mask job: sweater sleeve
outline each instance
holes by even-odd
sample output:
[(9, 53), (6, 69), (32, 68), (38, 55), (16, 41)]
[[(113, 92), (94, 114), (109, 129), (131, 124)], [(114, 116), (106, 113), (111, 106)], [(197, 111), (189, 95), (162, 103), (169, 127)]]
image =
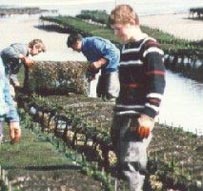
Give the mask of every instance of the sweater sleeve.
[(145, 108), (143, 112), (145, 114), (153, 118), (159, 113), (159, 107), (164, 93), (165, 85), (165, 69), (163, 61), (163, 51), (159, 48), (159, 44), (155, 42), (151, 42), (148, 47), (144, 50), (143, 54), (144, 62), (144, 67), (146, 79), (146, 85), (147, 90)]

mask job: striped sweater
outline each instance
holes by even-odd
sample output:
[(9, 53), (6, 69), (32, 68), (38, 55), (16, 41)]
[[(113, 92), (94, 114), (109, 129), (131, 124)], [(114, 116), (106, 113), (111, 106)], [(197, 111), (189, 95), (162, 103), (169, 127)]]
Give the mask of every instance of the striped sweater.
[(131, 42), (124, 45), (121, 54), (121, 58), (119, 72), (121, 87), (120, 93), (115, 107), (115, 111), (119, 114), (128, 114), (132, 113), (141, 114), (145, 114), (153, 118), (159, 113), (159, 108), (162, 98), (164, 92), (165, 84), (165, 68), (163, 62), (163, 56), (164, 54), (156, 40), (148, 37), (136, 42)]

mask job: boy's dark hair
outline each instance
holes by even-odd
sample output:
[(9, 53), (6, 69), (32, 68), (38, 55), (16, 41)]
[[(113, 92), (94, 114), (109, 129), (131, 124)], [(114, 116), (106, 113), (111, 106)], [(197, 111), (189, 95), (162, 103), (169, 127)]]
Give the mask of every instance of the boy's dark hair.
[(81, 41), (82, 39), (83, 38), (81, 34), (77, 33), (72, 33), (74, 34), (70, 34), (67, 40), (67, 45), (68, 47), (72, 47), (77, 41)]

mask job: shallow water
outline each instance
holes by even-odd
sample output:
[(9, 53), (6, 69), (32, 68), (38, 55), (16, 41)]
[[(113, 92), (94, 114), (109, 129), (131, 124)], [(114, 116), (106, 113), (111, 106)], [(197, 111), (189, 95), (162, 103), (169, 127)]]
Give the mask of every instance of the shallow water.
[(162, 123), (166, 123), (170, 125), (178, 126), (183, 127), (183, 129), (187, 131), (191, 131), (199, 134), (203, 134), (203, 122), (202, 118), (203, 112), (203, 84), (190, 79), (184, 77), (179, 74), (175, 74), (167, 70), (166, 81), (166, 86), (164, 98), (162, 103), (161, 108), (160, 114), (158, 118)]

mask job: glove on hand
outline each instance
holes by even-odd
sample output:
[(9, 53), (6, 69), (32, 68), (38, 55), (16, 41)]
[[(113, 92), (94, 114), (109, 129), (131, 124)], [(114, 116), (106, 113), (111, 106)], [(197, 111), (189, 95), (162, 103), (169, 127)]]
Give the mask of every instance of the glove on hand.
[(148, 138), (148, 137), (150, 134), (154, 126), (154, 119), (153, 119), (150, 117), (146, 115), (141, 115), (136, 121), (138, 122), (132, 121), (131, 126), (131, 131), (136, 133), (139, 137), (139, 138), (143, 139), (144, 138)]
[(10, 122), (9, 126), (9, 130), (11, 142), (13, 144), (19, 142), (21, 137), (21, 129), (19, 125), (19, 122)]
[(141, 115), (138, 119), (138, 127), (136, 131), (137, 133), (140, 137), (141, 138), (148, 138), (148, 137), (150, 134), (154, 126), (154, 119), (146, 115)]

